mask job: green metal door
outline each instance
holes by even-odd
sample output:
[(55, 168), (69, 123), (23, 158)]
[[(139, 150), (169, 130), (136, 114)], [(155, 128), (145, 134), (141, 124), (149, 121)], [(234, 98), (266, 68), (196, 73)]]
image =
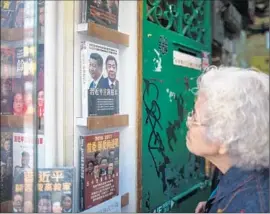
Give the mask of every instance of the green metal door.
[(202, 57), (204, 52), (211, 53), (211, 35), (210, 20), (211, 14), (210, 5), (211, 1), (207, 0), (143, 0), (143, 19), (142, 32), (143, 36), (142, 63), (143, 73), (142, 120), (142, 195), (141, 212), (194, 212), (195, 205), (199, 200), (206, 199), (209, 184), (205, 176), (205, 165), (204, 160), (191, 155), (186, 148), (186, 123), (187, 113), (193, 108), (194, 102), (194, 95), (193, 90), (196, 86), (196, 81), (201, 72), (201, 67), (197, 64), (202, 62)]

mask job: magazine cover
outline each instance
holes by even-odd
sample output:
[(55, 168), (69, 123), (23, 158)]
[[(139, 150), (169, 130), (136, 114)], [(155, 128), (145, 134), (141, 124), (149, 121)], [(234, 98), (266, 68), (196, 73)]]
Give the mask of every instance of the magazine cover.
[[(96, 23), (112, 29), (118, 30), (119, 2), (119, 0), (86, 0), (86, 3), (83, 4), (84, 7), (86, 7), (86, 13), (83, 13), (83, 15), (86, 15), (86, 20), (87, 22), (92, 21)], [(81, 19), (84, 20), (84, 18)]]
[(0, 203), (7, 201), (12, 199), (12, 170), (12, 143), (12, 132), (1, 132), (1, 171), (0, 190)]
[[(38, 213), (70, 213), (74, 212), (74, 194), (74, 184), (75, 182), (74, 177), (75, 173), (74, 168), (38, 168), (38, 181), (37, 188), (38, 192), (37, 199), (37, 204), (36, 208)], [(33, 201), (34, 194), (33, 189), (34, 179), (33, 181), (34, 176), (32, 168), (24, 171), (23, 176), (20, 183), (16, 182), (14, 186), (13, 201), (13, 212), (32, 213), (35, 211)]]
[(113, 132), (115, 133), (110, 133), (95, 135), (81, 137), (81, 179), (80, 183), (81, 187), (81, 211), (91, 208), (118, 195), (119, 193), (119, 132)]
[(119, 53), (118, 49), (113, 48), (97, 44), (90, 42), (86, 41), (81, 43), (81, 68), (82, 90), (82, 116), (85, 117), (95, 115), (99, 116), (104, 115), (111, 115), (119, 113), (119, 79), (118, 81), (119, 73)]
[(8, 0), (4, 1), (1, 1), (1, 28), (11, 28), (13, 27), (13, 23), (14, 15), (16, 8), (16, 1), (12, 0)]

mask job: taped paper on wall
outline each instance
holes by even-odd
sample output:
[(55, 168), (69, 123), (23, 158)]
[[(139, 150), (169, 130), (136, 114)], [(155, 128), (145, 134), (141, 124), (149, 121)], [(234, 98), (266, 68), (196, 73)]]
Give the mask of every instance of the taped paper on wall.
[(96, 206), (90, 209), (84, 211), (84, 212), (91, 213), (121, 213), (121, 196), (117, 196)]

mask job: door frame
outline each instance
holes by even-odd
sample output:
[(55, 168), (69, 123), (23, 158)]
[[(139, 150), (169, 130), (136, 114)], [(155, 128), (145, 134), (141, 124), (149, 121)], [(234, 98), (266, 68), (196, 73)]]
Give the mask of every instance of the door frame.
[(136, 121), (137, 127), (137, 137), (136, 141), (137, 145), (137, 184), (136, 188), (137, 192), (137, 202), (136, 211), (137, 213), (141, 212), (142, 194), (142, 70), (143, 54), (142, 50), (143, 46), (143, 31), (142, 33), (143, 27), (143, 1), (137, 1), (137, 51), (138, 55), (137, 60), (137, 110), (137, 117)]

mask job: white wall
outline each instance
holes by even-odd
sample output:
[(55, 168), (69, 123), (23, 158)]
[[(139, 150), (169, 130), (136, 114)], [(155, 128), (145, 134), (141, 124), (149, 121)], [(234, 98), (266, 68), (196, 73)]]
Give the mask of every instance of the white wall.
[(45, 152), (46, 156), (46, 167), (52, 167), (73, 166), (73, 132), (74, 128), (73, 115), (73, 69), (74, 23), (73, 15), (74, 11), (74, 5), (72, 1), (45, 1), (45, 24), (44, 47), (44, 57), (45, 63), (44, 72), (45, 107), (44, 124)]
[[(136, 212), (136, 183), (137, 179), (136, 172), (137, 174), (136, 153), (136, 115), (137, 81), (136, 83), (137, 77), (137, 1), (120, 1), (119, 12), (119, 31), (130, 35), (130, 43), (129, 47), (119, 46), (112, 43), (93, 38), (76, 32), (74, 32), (74, 122), (75, 120), (74, 129), (74, 164), (79, 170), (78, 143), (78, 139), (79, 135), (83, 135), (95, 133), (88, 130), (84, 127), (80, 127), (76, 126), (76, 118), (81, 117), (81, 96), (80, 67), (80, 42), (86, 40), (113, 47), (119, 48), (120, 54), (120, 74), (119, 78), (120, 86), (120, 112), (123, 114), (129, 114), (129, 127), (127, 127), (120, 129), (120, 188), (119, 194), (122, 195), (128, 192), (129, 194), (129, 205), (123, 208), (121, 212)], [(75, 1), (75, 29), (78, 23), (79, 25), (80, 15), (80, 10), (79, 1)]]
[(136, 212), (137, 193), (136, 189), (137, 175), (137, 157), (136, 134), (136, 105), (137, 95), (137, 58), (137, 1), (120, 1), (119, 14), (119, 30), (126, 33), (130, 35), (130, 46), (127, 48), (121, 48), (120, 50), (121, 74), (124, 76), (121, 76), (121, 82), (125, 84), (123, 84), (120, 89), (120, 94), (121, 108), (124, 112), (129, 114), (130, 123), (128, 128), (124, 129), (121, 135), (121, 139), (120, 150), (121, 148), (120, 157), (121, 164), (120, 167), (120, 193), (123, 194), (129, 191), (129, 200), (130, 202), (128, 206), (123, 208), (121, 212)]

